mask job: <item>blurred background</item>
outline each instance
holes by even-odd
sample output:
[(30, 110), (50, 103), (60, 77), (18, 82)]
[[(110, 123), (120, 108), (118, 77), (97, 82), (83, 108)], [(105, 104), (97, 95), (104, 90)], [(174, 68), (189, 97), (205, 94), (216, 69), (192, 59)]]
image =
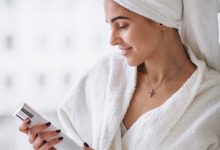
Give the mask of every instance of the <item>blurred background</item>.
[(13, 118), (12, 114), (20, 102), (25, 101), (36, 110), (41, 113), (59, 127), (60, 125), (57, 118), (56, 109), (59, 103), (80, 75), (100, 57), (115, 49), (109, 46), (109, 27), (105, 22), (102, 3), (102, 0), (89, 0), (85, 1), (77, 0), (0, 0), (0, 150), (28, 150), (32, 149), (26, 136), (18, 132), (18, 127), (21, 123), (20, 120)]
[(18, 132), (18, 127), (21, 121), (12, 117), (12, 113), (15, 111), (16, 107), (20, 102), (25, 101), (36, 110), (41, 113), (59, 127), (61, 128), (60, 124), (57, 118), (56, 109), (59, 103), (71, 87), (85, 70), (91, 66), (95, 61), (103, 55), (116, 49), (109, 45), (109, 26), (106, 24), (103, 11), (102, 0), (89, 0), (85, 1), (79, 0), (0, 0), (0, 150), (28, 150), (32, 149), (26, 136)]

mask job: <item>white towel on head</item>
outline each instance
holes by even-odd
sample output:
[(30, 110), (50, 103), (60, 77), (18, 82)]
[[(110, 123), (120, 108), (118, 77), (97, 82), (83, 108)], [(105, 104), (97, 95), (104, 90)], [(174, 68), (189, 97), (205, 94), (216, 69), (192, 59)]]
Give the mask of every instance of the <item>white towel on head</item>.
[(180, 29), (181, 37), (185, 45), (191, 48), (197, 57), (198, 58), (204, 60), (208, 66), (214, 69), (220, 73), (220, 49), (218, 39), (218, 28), (217, 13), (219, 10), (219, 0), (113, 0), (120, 5), (138, 14), (153, 20), (159, 23), (161, 23), (169, 27)]
[(129, 10), (134, 12), (138, 14), (153, 20), (159, 23), (161, 23), (169, 27), (176, 28), (178, 29), (181, 24), (182, 8), (182, 0), (113, 0), (116, 2), (120, 5), (128, 9)]
[(182, 23), (181, 36), (182, 39), (184, 44), (190, 46), (193, 51), (197, 57), (198, 58), (204, 60), (207, 64), (210, 67), (214, 69), (219, 72), (220, 72), (220, 49), (218, 39), (218, 34), (219, 34), (217, 13), (219, 12), (218, 8), (219, 2), (218, 0), (183, 0), (183, 7), (184, 7)]

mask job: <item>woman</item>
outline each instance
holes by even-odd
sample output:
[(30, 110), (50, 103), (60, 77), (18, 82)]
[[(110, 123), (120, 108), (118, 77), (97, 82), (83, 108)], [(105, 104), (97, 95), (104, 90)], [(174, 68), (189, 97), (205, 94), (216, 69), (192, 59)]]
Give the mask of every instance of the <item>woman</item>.
[[(88, 144), (96, 150), (119, 150), (123, 149), (128, 150), (142, 150), (146, 149), (155, 150), (164, 149), (187, 150), (220, 149), (220, 74), (206, 66), (204, 61), (198, 60), (190, 48), (191, 44), (183, 46), (182, 41), (188, 36), (185, 32), (181, 38), (178, 31), (181, 24), (182, 11), (182, 1), (159, 1), (141, 0), (137, 1), (129, 0), (105, 0), (104, 5), (106, 21), (111, 27), (111, 38), (110, 42), (113, 46), (117, 45), (121, 51), (121, 56), (115, 53), (104, 58), (85, 74), (79, 82), (69, 93), (59, 107), (58, 112), (61, 122), (66, 129), (68, 134), (80, 145), (85, 141), (89, 143), (83, 148), (89, 150)], [(54, 131), (48, 132), (43, 132), (47, 128), (46, 124), (37, 126), (32, 128), (28, 128), (30, 122), (26, 121), (20, 126), (20, 131), (27, 133), (34, 148), (38, 150), (51, 150), (54, 145), (60, 142), (59, 137), (51, 141), (47, 141), (48, 137), (53, 137), (59, 134)], [(218, 67), (219, 64), (213, 63), (212, 68)], [(38, 134), (44, 134), (40, 138)], [(187, 4), (187, 0), (183, 3)], [(182, 23), (185, 23), (183, 18)]]

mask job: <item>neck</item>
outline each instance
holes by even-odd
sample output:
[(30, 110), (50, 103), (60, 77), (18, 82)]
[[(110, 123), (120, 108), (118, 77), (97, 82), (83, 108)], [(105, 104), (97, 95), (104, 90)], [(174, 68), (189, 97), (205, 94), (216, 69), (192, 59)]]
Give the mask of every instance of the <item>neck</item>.
[(164, 48), (156, 52), (149, 58), (144, 62), (145, 70), (146, 70), (146, 74), (152, 85), (157, 85), (161, 83), (165, 80), (167, 80), (176, 76), (187, 64), (191, 64), (191, 63), (185, 51), (185, 49), (180, 40), (179, 42), (177, 37), (176, 39), (171, 39), (177, 41), (173, 42), (168, 41), (167, 43), (173, 43), (169, 45), (168, 45)]

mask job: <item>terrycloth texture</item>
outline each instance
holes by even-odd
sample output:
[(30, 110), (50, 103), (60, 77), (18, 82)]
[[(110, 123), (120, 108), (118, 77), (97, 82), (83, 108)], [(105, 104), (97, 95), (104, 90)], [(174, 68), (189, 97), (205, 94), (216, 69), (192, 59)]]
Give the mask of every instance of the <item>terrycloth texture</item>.
[(61, 122), (69, 135), (80, 145), (85, 141), (96, 150), (142, 150), (166, 150), (216, 150), (220, 148), (220, 75), (216, 72), (207, 68), (204, 62), (196, 59), (191, 51), (190, 54), (190, 59), (197, 65), (197, 69), (178, 91), (174, 94), (163, 104), (159, 107), (143, 114), (125, 134), (122, 139), (120, 125), (128, 107), (136, 86), (136, 67), (132, 67), (128, 66), (126, 60), (118, 54), (115, 54), (105, 58), (100, 62), (96, 64), (94, 68), (87, 72), (75, 87), (69, 93), (59, 107), (58, 112)]
[(184, 9), (183, 14), (182, 29), (180, 30), (182, 39), (184, 44), (190, 46), (194, 52), (197, 58), (201, 59), (207, 62), (208, 66), (220, 72), (220, 49), (218, 40), (219, 38), (218, 36), (219, 32), (218, 25), (217, 14), (219, 11), (219, 1), (217, 0), (183, 0), (183, 5)]
[(182, 0), (113, 0), (116, 2), (120, 5), (136, 13), (151, 19), (159, 23), (162, 23), (168, 26), (169, 27), (176, 28), (178, 29), (181, 23), (182, 7)]
[(184, 45), (191, 47), (195, 54), (197, 58), (204, 60), (208, 65), (210, 67), (220, 72), (220, 49), (218, 39), (218, 35), (219, 31), (218, 27), (217, 12), (219, 12), (219, 0), (113, 0), (120, 5), (140, 15), (144, 16), (153, 20), (157, 22), (173, 28), (179, 29)]
[(121, 132), (121, 136), (122, 138), (127, 131), (127, 128), (125, 126), (123, 122), (120, 124)]

